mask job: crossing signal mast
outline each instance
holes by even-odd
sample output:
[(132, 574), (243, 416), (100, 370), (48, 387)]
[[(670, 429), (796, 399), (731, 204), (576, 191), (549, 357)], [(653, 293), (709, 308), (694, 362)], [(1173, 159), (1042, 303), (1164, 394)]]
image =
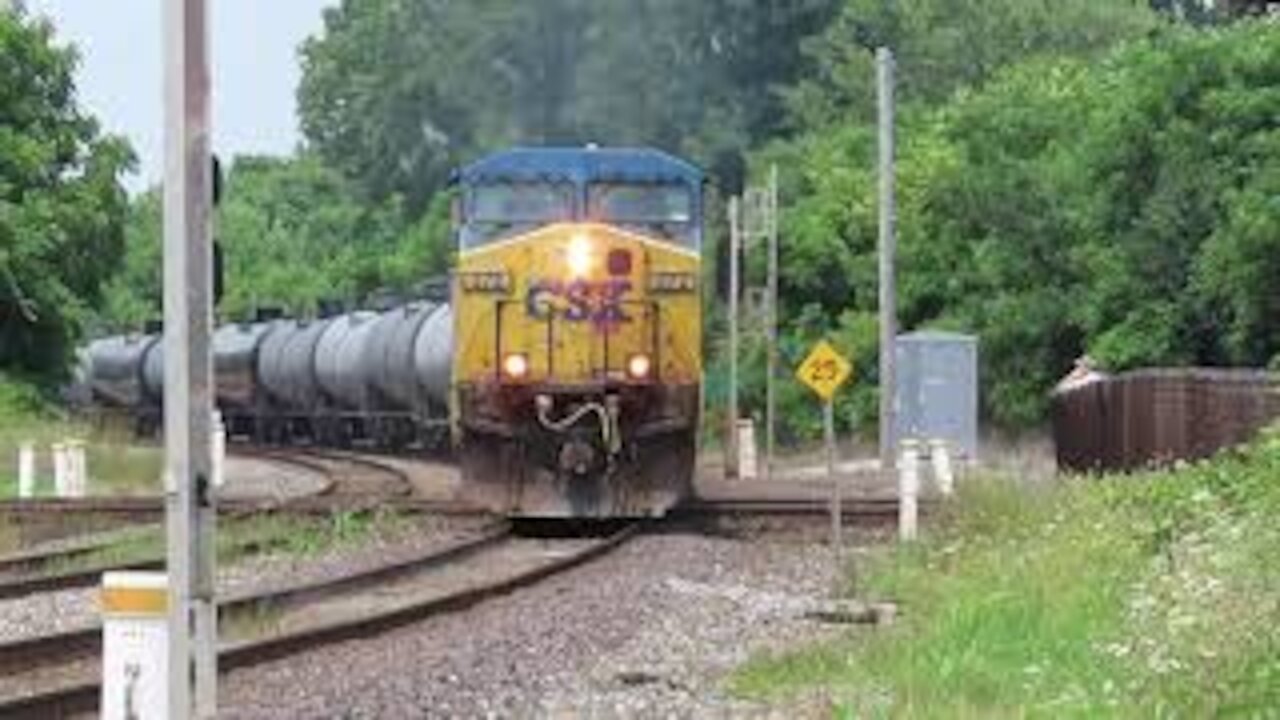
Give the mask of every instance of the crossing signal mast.
[(764, 476), (766, 480), (771, 479), (774, 460), (776, 409), (775, 389), (777, 378), (779, 237), (778, 168), (774, 164), (770, 169), (768, 185), (761, 187), (747, 188), (743, 195), (744, 217), (742, 233), (749, 248), (760, 242), (767, 242), (768, 265), (764, 301), (765, 310), (764, 319), (767, 348), (765, 427), (765, 453)]

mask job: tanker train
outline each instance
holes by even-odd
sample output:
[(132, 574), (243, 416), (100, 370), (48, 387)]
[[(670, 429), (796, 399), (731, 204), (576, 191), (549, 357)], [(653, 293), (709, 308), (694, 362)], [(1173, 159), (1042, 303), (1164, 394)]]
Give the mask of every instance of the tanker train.
[[(270, 319), (219, 327), (212, 338), (217, 402), (229, 436), (264, 443), (310, 442), (334, 447), (361, 443), (390, 448), (417, 447), (433, 450), (447, 445), (452, 326), (452, 314), (447, 303), (420, 301), (379, 313), (360, 311), (308, 320)], [(127, 411), (141, 434), (153, 434), (160, 426), (163, 395), (163, 345), (159, 334), (109, 337), (90, 343), (84, 353), (87, 380), (97, 407)]]
[[(459, 462), (462, 490), (468, 499), (507, 515), (547, 517), (622, 517), (660, 514), (691, 493), (701, 388), (701, 308), (702, 174), (691, 165), (653, 149), (519, 148), (490, 156), (456, 172), (455, 234), (459, 258), (447, 298), (420, 300), (379, 312), (359, 311), (302, 320), (264, 317), (252, 323), (221, 326), (213, 338), (217, 401), (230, 436), (265, 443), (363, 444), (428, 451), (450, 449)], [(82, 375), (95, 407), (125, 412), (142, 432), (156, 432), (162, 415), (163, 350), (158, 333), (100, 338), (81, 351)]]

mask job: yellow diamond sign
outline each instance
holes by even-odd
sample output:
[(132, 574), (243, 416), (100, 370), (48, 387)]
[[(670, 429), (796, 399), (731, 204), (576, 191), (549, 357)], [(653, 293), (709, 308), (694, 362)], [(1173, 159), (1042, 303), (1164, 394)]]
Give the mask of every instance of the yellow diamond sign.
[(796, 371), (797, 378), (822, 398), (829, 401), (835, 393), (852, 375), (853, 365), (826, 341), (819, 341)]

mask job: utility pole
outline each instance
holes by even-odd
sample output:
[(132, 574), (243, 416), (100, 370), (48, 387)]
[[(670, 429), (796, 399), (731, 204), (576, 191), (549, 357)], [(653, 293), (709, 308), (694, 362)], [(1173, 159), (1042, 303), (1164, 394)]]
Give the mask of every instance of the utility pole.
[(768, 280), (768, 332), (766, 398), (766, 449), (765, 480), (772, 480), (774, 461), (776, 425), (775, 407), (776, 401), (775, 389), (777, 372), (778, 352), (778, 247), (779, 224), (778, 171), (775, 163), (770, 169), (770, 179), (768, 193), (768, 221), (767, 226), (769, 247)]
[(211, 238), (212, 181), (209, 48), (207, 0), (164, 0), (163, 17), (165, 70), (164, 285), (164, 413), (166, 460), (165, 480), (170, 633), (168, 718), (212, 718), (216, 711), (216, 611), (214, 592), (214, 536), (216, 519), (211, 481), (212, 363), (210, 353), (212, 263)]
[(740, 285), (741, 206), (738, 196), (729, 199), (728, 216), (730, 231), (730, 278), (729, 301), (729, 356), (728, 439), (726, 443), (726, 476), (735, 479), (739, 476), (738, 449), (738, 419), (739, 415), (738, 396), (739, 303)]
[(891, 49), (880, 47), (876, 53), (879, 118), (879, 182), (880, 200), (879, 223), (879, 294), (880, 328), (879, 366), (880, 376), (880, 459), (882, 472), (892, 472), (895, 466), (895, 447), (894, 436), (896, 420), (895, 396), (896, 388), (895, 347), (897, 330), (895, 262), (896, 248), (894, 58)]

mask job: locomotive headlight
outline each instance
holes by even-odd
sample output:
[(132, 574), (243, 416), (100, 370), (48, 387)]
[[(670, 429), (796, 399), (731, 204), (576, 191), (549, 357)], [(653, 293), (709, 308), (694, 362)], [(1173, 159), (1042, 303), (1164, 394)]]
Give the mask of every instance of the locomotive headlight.
[(644, 354), (637, 354), (630, 357), (627, 364), (627, 373), (632, 379), (641, 380), (648, 378), (652, 369), (652, 363), (650, 357)]
[(590, 237), (584, 233), (578, 233), (571, 238), (567, 250), (567, 263), (570, 274), (575, 277), (581, 277), (588, 274), (592, 265), (592, 243)]
[(502, 369), (505, 376), (510, 379), (517, 380), (523, 379), (529, 373), (529, 361), (527, 355), (518, 353), (505, 355), (502, 362)]

